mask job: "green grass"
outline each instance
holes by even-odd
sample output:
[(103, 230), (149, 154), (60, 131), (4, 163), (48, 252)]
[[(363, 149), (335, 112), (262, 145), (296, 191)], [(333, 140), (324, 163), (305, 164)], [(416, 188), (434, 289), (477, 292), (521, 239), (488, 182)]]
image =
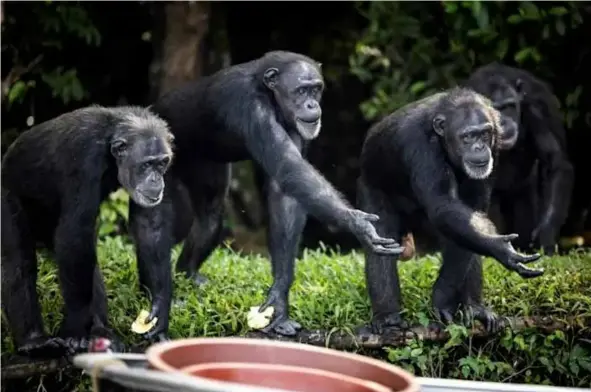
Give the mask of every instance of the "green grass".
[[(272, 281), (269, 260), (259, 256), (242, 256), (227, 249), (217, 248), (201, 271), (210, 279), (206, 285), (196, 288), (180, 274), (175, 277), (175, 298), (184, 298), (183, 305), (174, 305), (171, 314), (170, 334), (172, 338), (199, 336), (241, 335), (247, 332), (246, 315), (250, 307), (261, 304)], [(490, 259), (485, 260), (484, 301), (502, 316), (550, 315), (559, 318), (573, 317), (582, 319), (591, 317), (591, 254), (573, 253), (567, 256), (544, 258), (538, 263), (547, 270), (541, 278), (525, 280), (503, 268), (500, 264)], [(365, 288), (362, 253), (340, 255), (329, 252), (307, 250), (296, 265), (296, 277), (290, 296), (292, 317), (306, 328), (337, 329), (350, 330), (369, 321), (371, 315), (369, 301)], [(142, 338), (129, 332), (131, 324), (141, 309), (149, 310), (149, 300), (139, 294), (134, 248), (120, 237), (107, 238), (99, 243), (98, 256), (109, 294), (109, 317), (114, 330), (129, 343), (138, 343)], [(511, 369), (503, 368), (499, 370), (488, 363), (506, 363), (512, 361), (511, 352), (517, 353), (523, 339), (528, 350), (533, 351), (531, 361), (535, 362), (544, 347), (551, 358), (565, 350), (569, 353), (581, 347), (577, 339), (558, 333), (557, 338), (566, 342), (559, 352), (557, 346), (539, 339), (531, 343), (533, 333), (519, 337), (506, 335), (494, 340), (494, 344), (478, 348), (470, 343), (470, 351), (464, 342), (457, 342), (444, 348), (456, 352), (445, 359), (453, 368), (463, 358), (488, 358), (481, 372), (474, 363), (463, 364), (477, 373), (462, 373), (466, 378), (481, 379), (503, 379), (501, 372), (515, 372), (532, 363), (510, 363)], [(439, 257), (432, 256), (399, 264), (406, 318), (414, 324), (430, 315), (430, 289), (436, 277), (440, 263)], [(56, 333), (61, 317), (62, 301), (58, 286), (55, 266), (43, 258), (38, 284), (46, 326), (50, 332)], [(418, 352), (426, 353), (434, 348), (417, 342), (418, 346), (408, 347), (417, 355), (405, 355), (405, 348), (387, 351), (389, 358), (420, 375), (453, 375), (453, 371), (435, 370), (420, 365), (430, 356)], [(558, 376), (536, 379), (534, 373), (529, 380), (524, 374), (523, 381), (576, 385), (582, 373), (584, 382), (591, 380), (591, 369), (585, 370), (586, 362), (573, 370), (566, 364), (566, 374), (552, 363), (544, 371), (549, 374), (558, 371)], [(3, 339), (3, 351), (11, 349), (10, 339), (4, 334)], [(508, 357), (503, 361), (494, 356), (502, 349)], [(173, 253), (173, 260), (177, 258), (180, 248), (176, 247)]]

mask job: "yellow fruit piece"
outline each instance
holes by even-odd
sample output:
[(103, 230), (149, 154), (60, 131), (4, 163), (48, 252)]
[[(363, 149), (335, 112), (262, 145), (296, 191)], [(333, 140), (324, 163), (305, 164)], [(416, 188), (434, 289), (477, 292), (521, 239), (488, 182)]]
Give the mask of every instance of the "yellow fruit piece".
[(149, 312), (145, 310), (141, 310), (139, 314), (131, 326), (131, 331), (138, 334), (143, 334), (149, 331), (156, 325), (158, 318), (156, 317), (149, 323), (145, 323), (145, 319), (149, 316)]
[(254, 306), (256, 307), (251, 307), (249, 312), (247, 316), (247, 324), (249, 328), (254, 329), (261, 329), (265, 327), (270, 323), (272, 316), (274, 312), (274, 307), (270, 306), (263, 312), (259, 314), (259, 306)]

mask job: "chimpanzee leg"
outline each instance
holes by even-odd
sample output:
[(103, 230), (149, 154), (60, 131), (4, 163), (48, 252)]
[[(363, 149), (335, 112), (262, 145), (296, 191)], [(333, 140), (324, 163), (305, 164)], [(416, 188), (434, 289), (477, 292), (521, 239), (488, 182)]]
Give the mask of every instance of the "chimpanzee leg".
[(484, 305), (482, 301), (483, 275), (482, 257), (471, 252), (470, 256), (465, 255), (466, 259), (470, 258), (466, 275), (464, 282), (464, 290), (461, 299), (461, 305), (467, 317), (464, 319), (470, 323), (473, 319), (480, 321), (485, 327), (489, 333), (493, 333), (497, 331), (500, 325), (498, 316)]
[[(187, 190), (178, 178), (168, 175), (166, 181), (166, 194), (169, 196), (168, 199), (172, 205), (174, 213), (173, 236), (173, 244), (180, 243), (186, 239), (190, 231), (193, 220), (193, 215), (191, 203)], [(149, 265), (144, 262), (138, 262), (138, 270), (140, 290), (146, 295), (149, 295)], [(131, 232), (132, 238), (138, 233)], [(132, 203), (130, 203), (130, 212), (132, 208)], [(137, 226), (135, 230), (139, 229)]]
[(60, 356), (65, 353), (66, 348), (62, 339), (48, 337), (44, 331), (36, 287), (37, 271), (37, 260), (34, 241), (30, 234), (28, 218), (25, 211), (17, 198), (12, 196), (3, 188), (1, 206), (2, 221), (1, 234), (1, 277), (2, 305), (17, 351), (21, 354), (32, 356), (45, 356), (49, 357)]
[(182, 179), (189, 192), (195, 217), (189, 234), (185, 241), (181, 254), (177, 262), (177, 270), (184, 272), (188, 277), (192, 277), (198, 285), (203, 283), (205, 278), (197, 273), (201, 266), (215, 248), (221, 241), (225, 197), (228, 191), (231, 172), (231, 165), (209, 162), (200, 162), (196, 165), (191, 167), (181, 174)]
[(152, 308), (149, 320), (155, 317), (159, 317), (155, 327), (143, 336), (149, 339), (166, 340), (169, 326), (169, 315), (172, 299), (172, 279), (171, 250), (174, 244), (173, 235), (173, 225), (174, 213), (168, 184), (171, 180), (169, 172), (165, 177), (166, 187), (165, 185), (163, 200), (156, 206), (148, 208), (142, 208), (130, 200), (130, 207), (129, 224), (131, 236), (135, 244), (140, 280), (151, 295)]
[(65, 307), (64, 319), (60, 328), (59, 336), (67, 339), (70, 350), (75, 351), (86, 350), (88, 346), (88, 338), (92, 328), (94, 316), (94, 280), (97, 268), (95, 224), (100, 204), (100, 190), (90, 187), (79, 190), (66, 190), (59, 221), (54, 236), (54, 250)]
[(93, 280), (93, 328), (108, 328), (108, 310), (107, 303), (106, 290), (102, 274), (98, 265), (97, 266), (94, 273)]
[(287, 336), (294, 336), (302, 326), (295, 321), (289, 319), (289, 294), (294, 278), (294, 266), (301, 237), (307, 218), (306, 210), (293, 198), (283, 193), (275, 181), (270, 180), (266, 187), (269, 223), (267, 232), (268, 238), (268, 247), (272, 266), (273, 284), (269, 290), (266, 301), (261, 307), (261, 311), (272, 305), (274, 309), (272, 322), (264, 328), (263, 332), (273, 332)]
[[(465, 321), (471, 321), (473, 318), (482, 322), (489, 331), (494, 331), (497, 327), (497, 316), (491, 311), (482, 305), (482, 287), (483, 277), (481, 257), (461, 247), (441, 234), (440, 239), (443, 250), (442, 254), (443, 260), (438, 277), (433, 287), (432, 300), (434, 309), (438, 317), (445, 323), (451, 323), (456, 312), (461, 308), (468, 317)], [(470, 180), (461, 184), (459, 190), (460, 196), (465, 203), (477, 211), (487, 212), (490, 206), (491, 194), (490, 181), (480, 181)], [(501, 202), (501, 208), (506, 207), (505, 203)], [(495, 230), (490, 227), (485, 230)]]
[(537, 214), (539, 210), (537, 205), (538, 199), (535, 188), (532, 187), (516, 194), (515, 194), (511, 202), (511, 206), (514, 232), (518, 234), (519, 236), (514, 242), (515, 247), (523, 251), (531, 250), (533, 245), (532, 238), (532, 231), (536, 228), (538, 217), (541, 215)]
[[(398, 256), (383, 256), (376, 254), (368, 249), (364, 249), (366, 282), (372, 306), (372, 332), (382, 334), (387, 328), (405, 328), (406, 324), (401, 317), (401, 292), (397, 266)], [(392, 238), (400, 242), (402, 236), (401, 223), (401, 218), (398, 213), (391, 205), (387, 197), (380, 191), (367, 185), (361, 177), (357, 185), (357, 202), (358, 208), (366, 212), (378, 215), (381, 219), (374, 223), (378, 235)]]
[(491, 311), (482, 305), (482, 290), (483, 278), (481, 257), (459, 246), (450, 240), (443, 239), (443, 262), (437, 279), (433, 287), (432, 300), (436, 315), (445, 323), (452, 323), (455, 313), (461, 309), (465, 314), (465, 321), (470, 322), (475, 319), (483, 323), (489, 332), (494, 332), (497, 327), (497, 316)]

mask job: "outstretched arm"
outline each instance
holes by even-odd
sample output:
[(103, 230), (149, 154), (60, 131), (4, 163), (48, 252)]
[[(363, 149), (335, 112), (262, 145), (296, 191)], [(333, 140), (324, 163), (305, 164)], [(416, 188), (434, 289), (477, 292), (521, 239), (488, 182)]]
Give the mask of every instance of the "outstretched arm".
[(278, 123), (273, 114), (261, 107), (257, 107), (254, 114), (257, 127), (250, 127), (243, 136), (247, 147), (253, 159), (258, 162), (272, 180), (278, 185), (282, 192), (293, 197), (311, 214), (317, 218), (331, 224), (347, 229), (357, 236), (362, 242), (368, 245), (376, 252), (386, 254), (399, 254), (403, 250), (394, 240), (379, 237), (371, 222), (379, 219), (376, 215), (370, 214), (351, 208), (348, 204), (324, 177), (310, 164), (303, 158), (300, 152), (288, 135), (285, 129)]
[[(518, 272), (522, 277), (532, 277), (539, 276), (543, 271), (530, 269), (522, 264), (537, 260), (539, 255), (526, 256), (516, 253), (509, 241), (516, 239), (517, 234), (498, 235), (493, 223), (488, 219), (484, 213), (474, 210), (461, 201), (458, 194), (459, 190), (454, 176), (448, 168), (443, 169), (438, 165), (436, 159), (430, 159), (421, 154), (422, 161), (408, 166), (411, 173), (412, 189), (418, 200), (425, 209), (430, 220), (441, 233), (463, 247), (479, 254), (496, 258), (508, 269)], [(473, 195), (473, 203), (476, 207), (481, 202), (485, 202), (488, 195), (483, 194), (481, 200)], [(484, 186), (480, 189), (473, 188), (472, 191), (485, 191)]]

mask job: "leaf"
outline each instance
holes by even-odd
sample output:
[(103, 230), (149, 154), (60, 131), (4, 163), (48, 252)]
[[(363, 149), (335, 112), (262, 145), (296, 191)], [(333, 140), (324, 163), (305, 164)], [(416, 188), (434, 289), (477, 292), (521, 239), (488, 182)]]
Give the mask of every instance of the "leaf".
[(426, 85), (427, 84), (423, 81), (419, 81), (414, 83), (413, 83), (410, 88), (410, 92), (415, 95), (419, 94), (419, 93), (425, 89)]
[(518, 14), (514, 14), (510, 16), (509, 16), (507, 20), (509, 24), (517, 24), (521, 22), (523, 18), (519, 15)]
[(531, 51), (531, 48), (528, 47), (521, 50), (515, 54), (514, 59), (517, 63), (521, 64), (525, 62), (530, 55)]
[(27, 88), (26, 84), (21, 80), (17, 80), (11, 87), (8, 93), (8, 98), (9, 104), (11, 104), (17, 100), (21, 101), (24, 96), (25, 93)]
[(552, 15), (559, 16), (567, 15), (568, 11), (565, 7), (560, 6), (558, 7), (553, 7), (548, 10), (548, 13)]
[(467, 366), (463, 366), (461, 371), (463, 376), (467, 379), (469, 377), (470, 373), (470, 368)]
[(532, 2), (527, 1), (529, 2), (525, 2), (521, 3), (520, 8), (519, 10), (521, 15), (526, 19), (533, 20), (538, 20), (540, 17), (540, 13), (538, 7)]
[(509, 42), (507, 38), (500, 40), (500, 41), (497, 47), (496, 52), (497, 58), (500, 60), (504, 59), (508, 51), (509, 46)]
[(555, 23), (556, 30), (559, 35), (563, 36), (565, 33), (565, 25), (562, 19), (557, 19)]

